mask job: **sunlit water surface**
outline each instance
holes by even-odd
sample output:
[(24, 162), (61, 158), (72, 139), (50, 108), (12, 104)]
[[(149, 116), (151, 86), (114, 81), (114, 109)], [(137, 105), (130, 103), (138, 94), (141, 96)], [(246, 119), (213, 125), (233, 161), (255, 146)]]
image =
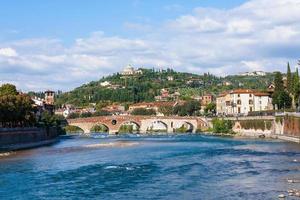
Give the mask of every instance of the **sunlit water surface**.
[(300, 178), (300, 145), (291, 143), (276, 141), (236, 139), (197, 135), (150, 136), (140, 137), (131, 135), (119, 137), (69, 138), (61, 138), (59, 142), (54, 145), (31, 150), (20, 151), (7, 156), (0, 157), (0, 199), (110, 199), (206, 199), (278, 199), (278, 194), (283, 193), (288, 189), (300, 187), (297, 185), (287, 184), (286, 178)]

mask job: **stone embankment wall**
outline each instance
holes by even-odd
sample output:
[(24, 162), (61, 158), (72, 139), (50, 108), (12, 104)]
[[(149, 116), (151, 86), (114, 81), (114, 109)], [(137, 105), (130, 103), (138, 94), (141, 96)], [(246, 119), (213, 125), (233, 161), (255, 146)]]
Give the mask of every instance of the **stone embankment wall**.
[(254, 119), (244, 120), (246, 119), (237, 121), (234, 122), (233, 131), (235, 132), (239, 135), (241, 136), (250, 137), (269, 137), (269, 138), (273, 137), (273, 127), (274, 125), (273, 120), (267, 119)]
[(31, 148), (48, 144), (53, 142), (57, 139), (58, 135), (58, 132), (56, 128), (49, 128), (48, 130), (40, 128), (0, 128), (0, 151), (9, 150), (16, 150), (20, 149)]
[(283, 116), (277, 116), (275, 122), (278, 125), (276, 126), (281, 126), (281, 133), (287, 136), (298, 137), (300, 137), (300, 114), (298, 113), (289, 113)]

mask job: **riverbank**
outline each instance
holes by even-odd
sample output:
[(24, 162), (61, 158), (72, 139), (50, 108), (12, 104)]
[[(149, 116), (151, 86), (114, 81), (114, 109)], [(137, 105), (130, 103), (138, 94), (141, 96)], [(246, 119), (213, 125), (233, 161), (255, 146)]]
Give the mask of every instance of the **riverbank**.
[(0, 131), (0, 152), (3, 152), (19, 150), (33, 148), (52, 144), (58, 141), (58, 136), (59, 136), (58, 132), (56, 128), (47, 128), (49, 129), (41, 128), (1, 128)]

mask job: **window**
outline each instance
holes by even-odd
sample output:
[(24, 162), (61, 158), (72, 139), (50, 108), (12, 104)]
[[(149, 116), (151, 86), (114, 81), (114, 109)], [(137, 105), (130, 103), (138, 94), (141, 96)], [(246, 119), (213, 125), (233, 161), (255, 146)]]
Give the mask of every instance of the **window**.
[(249, 100), (249, 104), (252, 105), (253, 105), (253, 100)]
[(250, 112), (254, 111), (253, 110), (252, 106), (251, 108), (250, 106)]
[(240, 97), (240, 94), (238, 94), (238, 97)]
[(240, 105), (241, 105), (241, 100), (237, 100), (237, 104)]
[(238, 113), (241, 113), (241, 109), (242, 108), (238, 107)]
[(249, 97), (252, 97), (252, 94), (249, 94)]

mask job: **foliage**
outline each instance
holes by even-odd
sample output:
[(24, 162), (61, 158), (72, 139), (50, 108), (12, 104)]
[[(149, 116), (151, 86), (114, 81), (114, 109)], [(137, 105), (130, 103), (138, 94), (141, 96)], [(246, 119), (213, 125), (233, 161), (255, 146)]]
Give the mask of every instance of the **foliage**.
[(92, 127), (91, 132), (101, 132), (102, 133), (110, 131), (109, 130), (106, 126), (101, 124), (102, 125), (96, 125)]
[[(33, 103), (31, 99), (28, 95), (22, 94), (12, 95), (13, 93), (12, 94), (0, 96), (0, 126), (5, 127), (19, 127), (34, 126), (36, 122), (35, 116), (34, 113), (34, 109), (32, 106)], [(1, 94), (7, 94), (11, 92), (10, 90), (6, 91), (6, 90)]]
[(205, 107), (204, 112), (207, 113), (211, 113), (215, 114), (216, 112), (216, 103), (212, 103), (214, 102), (210, 103)]
[(111, 113), (105, 110), (99, 110), (101, 111), (96, 111), (96, 112), (91, 115), (93, 116), (107, 116), (111, 115)]
[(173, 114), (181, 116), (191, 116), (195, 115), (195, 114), (200, 108), (200, 103), (199, 101), (191, 100), (192, 101), (188, 101), (183, 104), (184, 105), (179, 105), (175, 106), (173, 110)]
[(276, 105), (277, 105), (277, 109), (287, 109), (291, 108), (292, 102), (292, 100), (288, 93), (286, 91), (282, 90), (283, 91), (278, 91), (274, 92), (273, 97), (273, 104)]
[(156, 111), (152, 109), (138, 108), (134, 109), (131, 113), (133, 115), (156, 115)]
[(80, 128), (76, 126), (75, 126), (68, 125), (64, 127), (64, 129), (66, 132), (67, 133), (83, 133), (83, 130)]
[(72, 112), (74, 113), (70, 113), (67, 118), (69, 119), (73, 119), (81, 117), (80, 116), (80, 114), (78, 113)]
[(12, 95), (16, 95), (18, 94), (17, 90), (15, 86), (11, 84), (3, 84), (0, 88), (0, 96)]
[(119, 133), (133, 133), (134, 132), (133, 127), (133, 125), (122, 125), (119, 130)]
[(287, 68), (287, 91), (291, 94), (293, 91), (293, 82), (292, 75), (289, 62), (288, 61)]
[(168, 116), (172, 115), (173, 111), (173, 107), (171, 106), (161, 106), (163, 107), (159, 107), (158, 112), (165, 114), (164, 115), (164, 116)]
[(212, 121), (213, 127), (212, 131), (215, 133), (232, 133), (232, 127), (233, 125), (231, 121), (230, 120), (226, 120), (215, 118)]
[(276, 72), (275, 78), (274, 81), (275, 85), (275, 89), (273, 95), (273, 104), (276, 105), (277, 105), (277, 109), (283, 109), (290, 108), (292, 105), (292, 100), (288, 93), (284, 90), (283, 80), (282, 79), (282, 75), (280, 72)]
[(111, 104), (110, 103), (109, 101), (101, 101), (97, 103), (96, 106), (96, 110), (99, 111), (100, 111), (105, 107)]
[(175, 129), (175, 133), (187, 133), (189, 131), (188, 128), (187, 128), (183, 125), (179, 128)]
[[(86, 106), (90, 103), (97, 103), (96, 108), (98, 111), (102, 109), (105, 104), (116, 102), (128, 104), (128, 103), (145, 102), (154, 101), (155, 96), (160, 95), (161, 89), (168, 89), (170, 93), (178, 91), (181, 95), (181, 98), (185, 100), (190, 100), (193, 95), (198, 96), (206, 92), (217, 94), (225, 90), (241, 88), (264, 89), (274, 80), (274, 74), (270, 73), (262, 77), (252, 77), (236, 76), (218, 77), (208, 73), (201, 75), (188, 73), (176, 72), (171, 69), (157, 71), (153, 69), (142, 69), (143, 75), (124, 77), (117, 73), (110, 76), (104, 77), (97, 81), (93, 81), (89, 83), (77, 88), (72, 91), (58, 95), (56, 100), (56, 104), (60, 105), (68, 103), (77, 106)], [(113, 88), (105, 87), (100, 85), (103, 81), (107, 81), (116, 87)], [(167, 76), (171, 76), (175, 79), (172, 81), (168, 81)], [(223, 82), (231, 82), (229, 86), (223, 84)]]

